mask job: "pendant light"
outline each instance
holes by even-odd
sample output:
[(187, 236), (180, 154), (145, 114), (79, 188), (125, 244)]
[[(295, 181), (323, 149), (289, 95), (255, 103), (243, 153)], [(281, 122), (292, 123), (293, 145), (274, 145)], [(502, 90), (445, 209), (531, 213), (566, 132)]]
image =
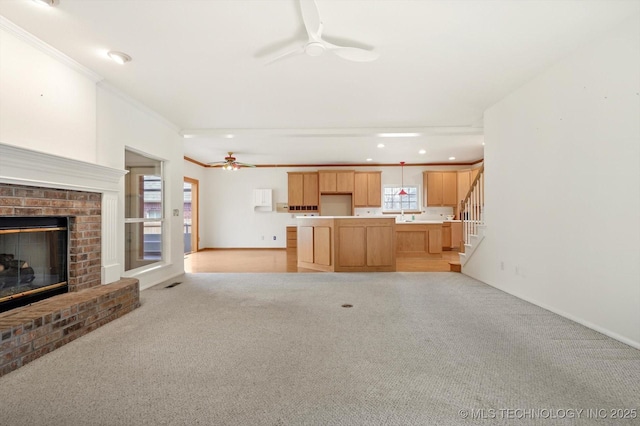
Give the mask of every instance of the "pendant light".
[(397, 194), (401, 196), (405, 195), (408, 195), (404, 188), (404, 166), (405, 162), (403, 161), (400, 162), (402, 169), (402, 183), (400, 192)]

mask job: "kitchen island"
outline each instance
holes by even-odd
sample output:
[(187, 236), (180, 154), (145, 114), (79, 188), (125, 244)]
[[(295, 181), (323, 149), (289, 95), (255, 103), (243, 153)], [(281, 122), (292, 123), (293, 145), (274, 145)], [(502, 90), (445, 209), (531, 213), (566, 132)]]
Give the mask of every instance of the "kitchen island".
[(417, 220), (419, 221), (401, 222), (396, 223), (396, 257), (414, 257), (441, 258), (443, 245), (442, 232), (443, 221), (439, 221)]
[(297, 217), (297, 266), (320, 271), (345, 272), (391, 272), (396, 271), (396, 227), (395, 218), (348, 216), (313, 216), (313, 217)]

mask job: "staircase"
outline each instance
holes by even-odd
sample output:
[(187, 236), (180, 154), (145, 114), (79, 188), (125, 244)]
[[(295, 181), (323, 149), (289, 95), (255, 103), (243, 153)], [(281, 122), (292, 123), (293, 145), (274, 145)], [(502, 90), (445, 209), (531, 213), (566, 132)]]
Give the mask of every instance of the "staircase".
[(469, 190), (460, 205), (460, 218), (462, 221), (462, 231), (463, 245), (459, 254), (461, 267), (468, 261), (484, 238), (486, 228), (484, 220), (484, 165), (482, 165)]

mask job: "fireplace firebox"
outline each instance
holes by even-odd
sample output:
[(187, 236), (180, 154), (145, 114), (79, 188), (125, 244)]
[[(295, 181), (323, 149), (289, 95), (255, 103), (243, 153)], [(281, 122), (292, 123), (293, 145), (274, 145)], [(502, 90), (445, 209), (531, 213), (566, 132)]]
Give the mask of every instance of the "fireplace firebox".
[(67, 292), (68, 288), (69, 242), (69, 217), (13, 217), (0, 217), (0, 312), (27, 305), (39, 300)]

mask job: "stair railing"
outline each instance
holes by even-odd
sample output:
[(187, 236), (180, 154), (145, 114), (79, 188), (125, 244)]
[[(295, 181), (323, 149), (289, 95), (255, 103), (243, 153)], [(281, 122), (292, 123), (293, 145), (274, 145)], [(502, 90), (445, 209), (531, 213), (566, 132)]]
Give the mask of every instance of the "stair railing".
[(484, 224), (484, 164), (479, 168), (478, 173), (471, 184), (469, 189), (465, 197), (460, 203), (460, 219), (462, 222), (462, 240), (461, 251), (464, 251), (464, 244), (468, 243), (470, 239), (470, 235), (477, 235), (479, 226)]

